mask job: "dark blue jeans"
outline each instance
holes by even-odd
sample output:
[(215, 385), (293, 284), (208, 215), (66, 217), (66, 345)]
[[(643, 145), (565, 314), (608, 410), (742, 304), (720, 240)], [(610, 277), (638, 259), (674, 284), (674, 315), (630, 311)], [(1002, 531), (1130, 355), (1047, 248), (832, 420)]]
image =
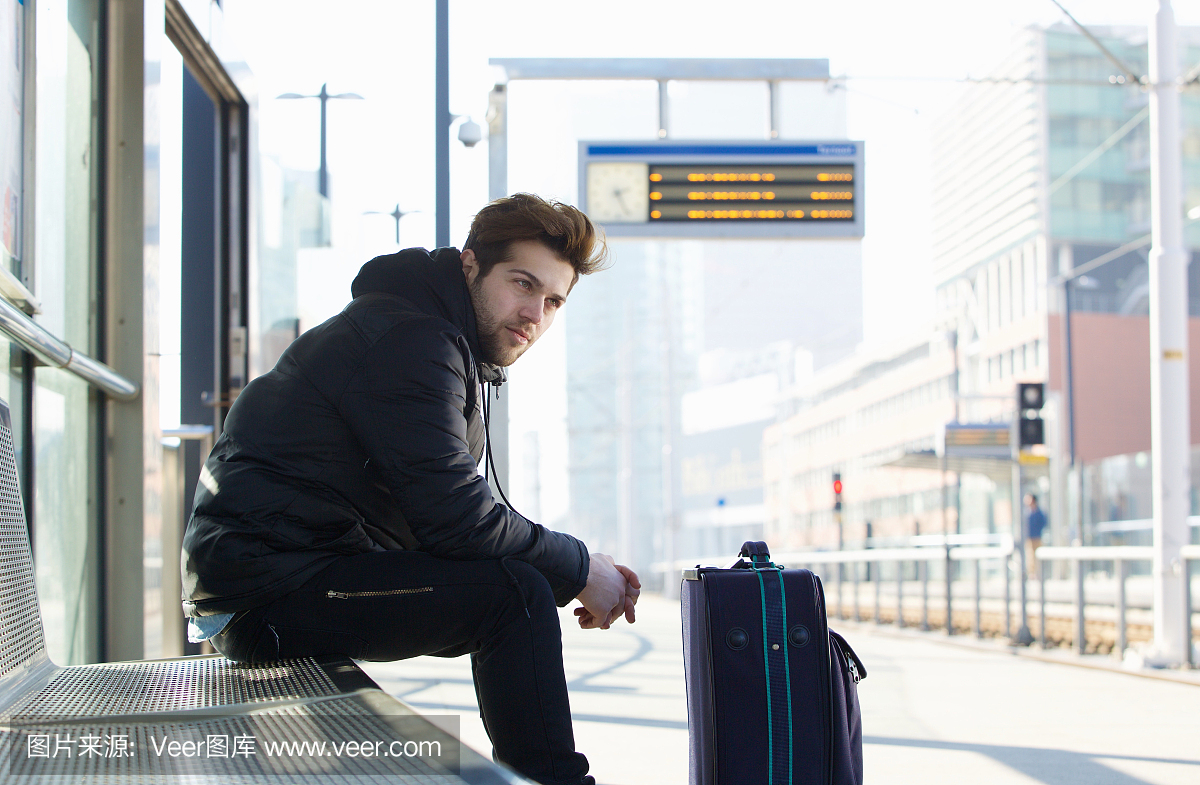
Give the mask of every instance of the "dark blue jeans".
[(544, 785), (579, 785), (588, 770), (588, 760), (575, 750), (563, 662), (558, 613), (549, 584), (537, 570), (518, 560), (463, 561), (440, 559), (419, 552), (385, 551), (342, 558), (298, 590), (266, 606), (241, 612), (212, 641), (216, 649), (232, 660), (256, 663), (323, 654), (342, 654), (361, 660), (390, 661), (423, 655), (452, 657), (470, 654), (476, 692), (484, 725), (493, 744), (493, 758)]

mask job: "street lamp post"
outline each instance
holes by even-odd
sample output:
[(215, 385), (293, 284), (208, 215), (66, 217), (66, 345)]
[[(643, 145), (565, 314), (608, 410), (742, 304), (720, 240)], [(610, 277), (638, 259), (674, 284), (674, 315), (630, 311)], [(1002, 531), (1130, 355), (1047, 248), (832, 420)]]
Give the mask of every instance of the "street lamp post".
[(323, 84), (319, 93), (315, 95), (303, 95), (295, 93), (287, 93), (277, 96), (278, 99), (294, 99), (315, 98), (320, 101), (320, 161), (318, 177), (318, 190), (321, 196), (328, 198), (327, 141), (327, 104), (330, 99), (342, 99), (363, 100), (362, 96), (355, 93), (345, 93), (330, 95), (327, 90), (327, 84)]
[(435, 222), (435, 247), (446, 247), (450, 245), (450, 196), (449, 133), (453, 118), (449, 108), (449, 65), (448, 0), (436, 0), (435, 9)]
[(402, 211), (397, 203), (393, 210), (389, 212), (377, 211), (365, 211), (363, 215), (386, 215), (394, 219), (395, 225), (395, 241), (398, 247), (400, 244), (400, 222), (403, 217), (420, 211), (418, 210)]

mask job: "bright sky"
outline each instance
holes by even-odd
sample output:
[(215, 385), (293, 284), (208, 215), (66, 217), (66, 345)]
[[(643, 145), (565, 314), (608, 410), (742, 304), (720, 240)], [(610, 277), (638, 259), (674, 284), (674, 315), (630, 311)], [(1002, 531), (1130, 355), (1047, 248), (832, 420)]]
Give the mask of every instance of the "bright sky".
[[(1012, 0), (1002, 3), (931, 0), (917, 4), (878, 0), (830, 2), (763, 2), (747, 5), (700, 1), (541, 2), (534, 0), (451, 0), (451, 111), (482, 119), (495, 73), (487, 64), (488, 57), (776, 57), (829, 58), (832, 74), (852, 76), (848, 94), (849, 137), (867, 141), (867, 233), (864, 245), (864, 297), (868, 340), (921, 320), (911, 304), (928, 305), (930, 126), (962, 87), (953, 79), (983, 74), (1007, 52), (1013, 32), (1026, 25), (1066, 21), (1051, 0)], [(318, 145), (317, 102), (270, 100), (282, 92), (314, 93), (327, 81), (332, 92), (358, 92), (369, 100), (330, 102), (329, 156), (334, 200), (349, 214), (400, 207), (423, 211), (402, 221), (403, 245), (433, 244), (433, 2), (405, 0), (226, 0), (226, 29), (235, 36), (260, 85), (260, 147), (292, 168), (316, 169)], [(468, 151), (455, 141), (452, 154), (454, 210), (452, 238), (460, 243), (472, 214), (486, 199), (486, 143)], [(1066, 6), (1085, 24), (1146, 24), (1157, 4), (1140, 0), (1066, 0)], [(353, 228), (367, 246), (391, 251), (392, 219), (366, 216)], [(1179, 24), (1200, 24), (1200, 2), (1174, 3)], [(543, 116), (545, 127), (554, 128), (555, 106), (515, 106), (513, 110)], [(520, 179), (521, 160), (510, 161), (510, 183)]]
[[(932, 303), (929, 261), (931, 126), (962, 89), (961, 77), (984, 74), (1008, 52), (1013, 34), (1024, 26), (1067, 21), (1051, 0), (1010, 0), (1002, 2), (860, 0), (736, 3), (689, 0), (574, 2), (527, 0), (450, 0), (451, 112), (472, 115), (481, 125), (496, 72), (487, 65), (488, 57), (828, 58), (833, 76), (848, 76), (848, 136), (866, 141), (866, 237), (863, 244), (865, 334), (867, 341), (878, 340), (927, 320)], [(316, 170), (318, 158), (318, 102), (272, 100), (284, 92), (316, 93), (326, 81), (331, 92), (357, 92), (368, 100), (329, 103), (329, 153), (336, 253), (315, 256), (307, 262), (329, 272), (322, 307), (333, 311), (346, 302), (351, 273), (371, 256), (395, 250), (391, 218), (361, 215), (366, 210), (421, 210), (402, 222), (402, 246), (432, 246), (434, 194), (434, 26), (432, 0), (225, 0), (225, 26), (259, 81), (259, 140), (262, 151), (292, 168)], [(469, 150), (452, 143), (452, 242), (461, 244), (472, 214), (486, 201), (487, 142)], [(1065, 5), (1086, 25), (1146, 25), (1158, 4), (1139, 0), (1065, 0)], [(513, 99), (509, 124), (553, 133), (562, 126), (556, 105)], [(536, 170), (536, 161), (520, 156), (516, 139), (510, 141), (510, 189), (542, 190), (527, 174)], [(1179, 24), (1200, 25), (1200, 1), (1174, 4)], [(560, 349), (537, 347), (550, 358)]]

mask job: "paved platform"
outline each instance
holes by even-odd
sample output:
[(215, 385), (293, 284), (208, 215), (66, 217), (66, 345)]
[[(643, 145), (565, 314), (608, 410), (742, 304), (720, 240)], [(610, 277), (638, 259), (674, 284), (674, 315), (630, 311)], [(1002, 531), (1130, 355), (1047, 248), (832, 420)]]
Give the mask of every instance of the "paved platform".
[[(960, 785), (967, 782), (1007, 785), (1194, 785), (1200, 782), (1200, 686), (1013, 656), (1000, 649), (949, 644), (935, 635), (899, 634), (870, 625), (839, 624), (871, 673), (860, 687), (864, 721), (866, 782), (870, 785)], [(687, 780), (687, 733), (678, 603), (647, 594), (639, 604), (639, 621), (632, 627), (622, 622), (607, 631), (579, 631), (568, 608), (563, 610), (564, 648), (578, 746), (592, 761), (592, 771), (602, 785), (683, 785)], [(363, 663), (364, 668), (386, 690), (428, 714), (460, 714), (463, 741), (486, 754), (491, 749), (478, 717), (468, 660), (416, 659), (397, 663)]]

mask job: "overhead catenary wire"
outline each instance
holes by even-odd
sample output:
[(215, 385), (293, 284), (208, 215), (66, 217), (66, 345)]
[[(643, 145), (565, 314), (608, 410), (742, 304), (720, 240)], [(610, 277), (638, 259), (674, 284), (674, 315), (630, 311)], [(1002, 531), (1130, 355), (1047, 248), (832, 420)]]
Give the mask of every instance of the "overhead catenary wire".
[(1061, 10), (1078, 30), (1101, 51), (1103, 55), (1135, 83), (1145, 83), (1147, 77), (1139, 75), (1131, 68), (1123, 62), (1081, 23), (1057, 0), (1049, 0)]
[(1106, 152), (1149, 117), (1149, 107), (1146, 106), (1103, 142), (1055, 180), (1049, 187), (1049, 192), (1053, 194)]

